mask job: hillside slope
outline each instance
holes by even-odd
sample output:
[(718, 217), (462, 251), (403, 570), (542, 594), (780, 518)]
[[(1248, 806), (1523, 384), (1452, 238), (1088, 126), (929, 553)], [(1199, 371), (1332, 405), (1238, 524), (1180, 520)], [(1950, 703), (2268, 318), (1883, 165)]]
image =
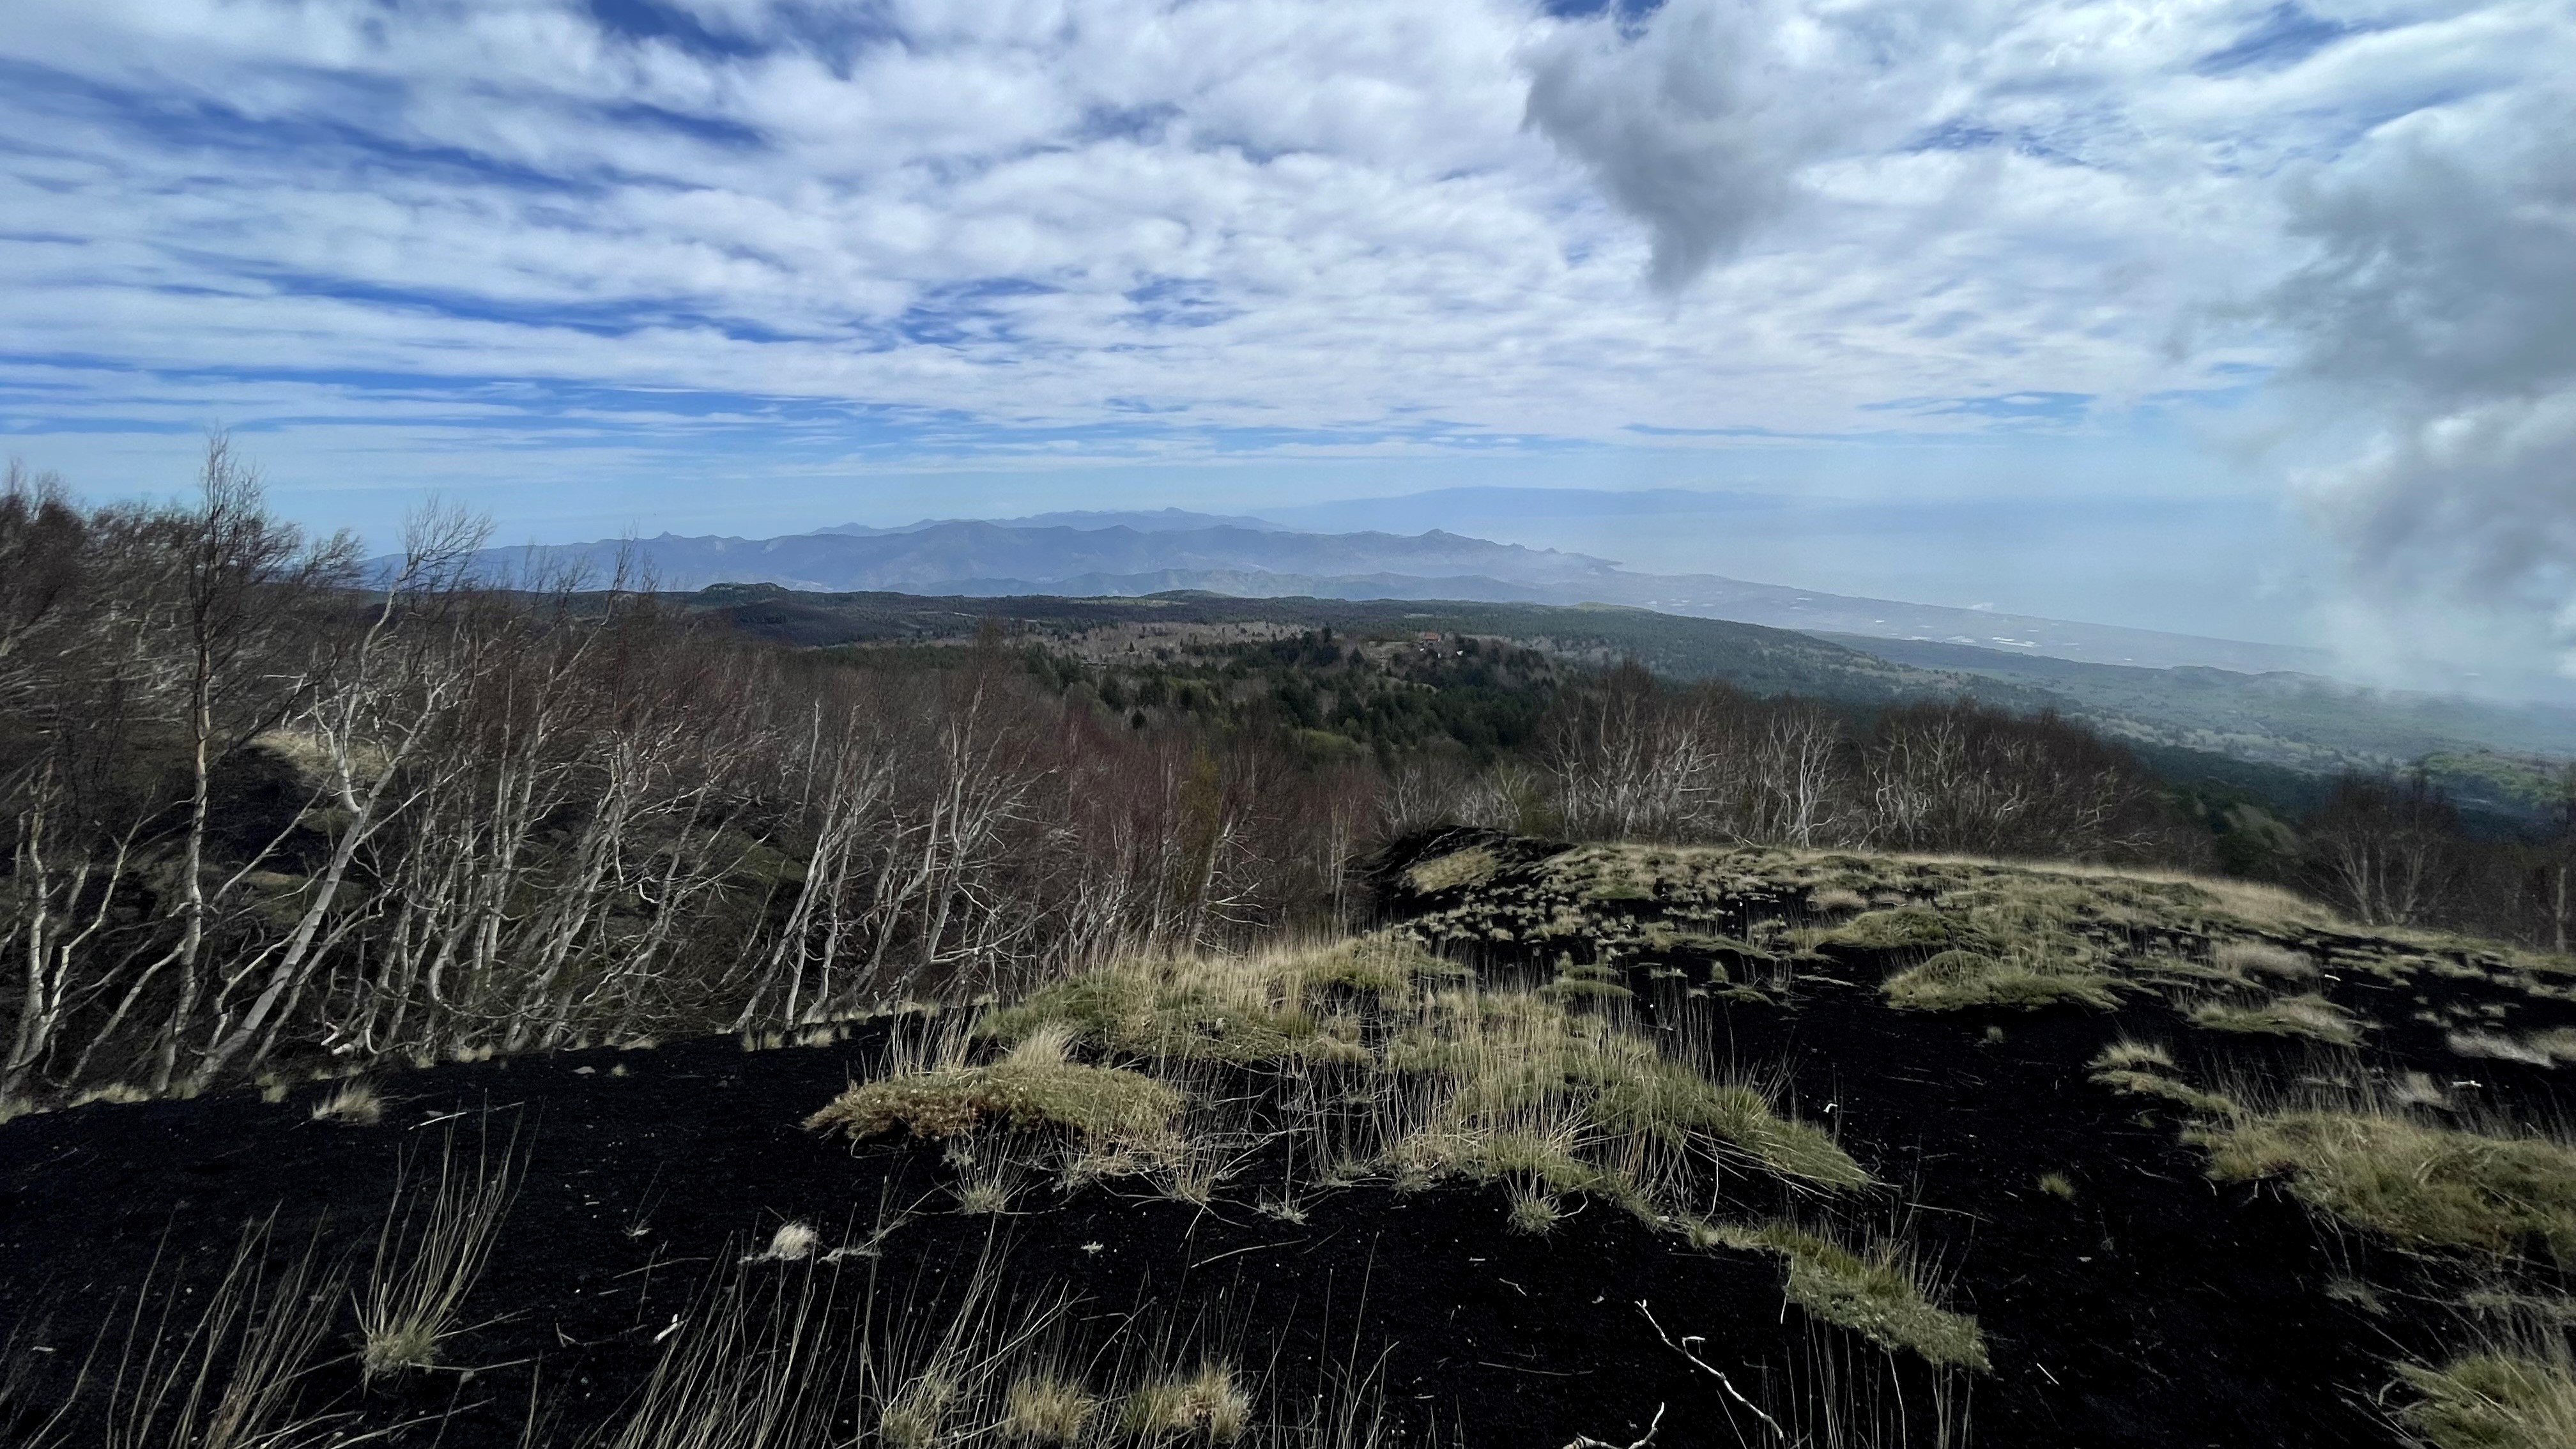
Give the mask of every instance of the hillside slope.
[[(274, 1095), (77, 1109), (0, 1124), (1, 1422), (26, 1440), (68, 1399), (61, 1430), (91, 1436), (115, 1385), (77, 1366), (119, 1360), (132, 1293), (159, 1283), (179, 1363), (248, 1221), (271, 1283), (313, 1242), (368, 1295), (414, 1248), (374, 1249), (390, 1200), (423, 1225), (443, 1133), (462, 1163), (516, 1165), (504, 1226), (423, 1368), (390, 1368), (361, 1385), (349, 1293), (287, 1297), (316, 1322), (277, 1401), (404, 1444), (1464, 1443), (2229, 1445), (2543, 1449), (2576, 1391), (2564, 1348), (2576, 1238), (2576, 1149), (2549, 1131), (2576, 1036), (2576, 963), (2455, 940), (2365, 933), (2278, 894), (2186, 881), (1897, 857), (1594, 846), (1455, 832), (1390, 851), (1375, 867), (1381, 926), (1359, 939), (1249, 957), (1124, 959), (977, 1014), (818, 1024), (798, 1044), (721, 1040), (434, 1067), (379, 1082), (381, 1121), (317, 1118), (337, 1087), (279, 1083)], [(229, 1343), (266, 1317), (236, 1313), (200, 1337)]]

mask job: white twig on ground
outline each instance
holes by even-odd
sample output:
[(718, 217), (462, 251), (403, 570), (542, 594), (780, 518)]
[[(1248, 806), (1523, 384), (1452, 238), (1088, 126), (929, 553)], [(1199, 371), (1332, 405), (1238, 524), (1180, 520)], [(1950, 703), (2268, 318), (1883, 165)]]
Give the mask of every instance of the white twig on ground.
[(1705, 1362), (1691, 1346), (1705, 1342), (1704, 1336), (1692, 1335), (1676, 1341), (1653, 1316), (1646, 1301), (1640, 1299), (1636, 1305), (1666, 1345), (1715, 1378), (1730, 1397), (1751, 1412), (1784, 1441), (1788, 1437), (1777, 1421), (1737, 1390), (1728, 1375)]

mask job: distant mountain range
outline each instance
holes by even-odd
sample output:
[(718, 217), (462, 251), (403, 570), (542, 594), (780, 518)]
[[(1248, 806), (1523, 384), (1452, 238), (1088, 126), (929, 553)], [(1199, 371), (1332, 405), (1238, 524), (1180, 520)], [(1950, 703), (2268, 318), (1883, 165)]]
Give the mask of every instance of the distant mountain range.
[(2248, 672), (2317, 671), (2329, 663), (2321, 652), (2282, 646), (1800, 590), (1715, 576), (1639, 574), (1590, 555), (1483, 540), (1443, 531), (1308, 533), (1256, 518), (1213, 516), (1172, 509), (1149, 513), (1065, 513), (999, 521), (941, 520), (883, 529), (857, 525), (770, 539), (671, 536), (490, 551), (483, 561), (490, 572), (578, 567), (604, 579), (624, 556), (659, 588), (686, 591), (723, 583), (770, 583), (797, 590), (981, 596), (1131, 596), (1194, 589), (1237, 596), (1630, 605), (1668, 613), (1810, 631), (1969, 646), (2094, 663), (2147, 667), (2204, 666)]

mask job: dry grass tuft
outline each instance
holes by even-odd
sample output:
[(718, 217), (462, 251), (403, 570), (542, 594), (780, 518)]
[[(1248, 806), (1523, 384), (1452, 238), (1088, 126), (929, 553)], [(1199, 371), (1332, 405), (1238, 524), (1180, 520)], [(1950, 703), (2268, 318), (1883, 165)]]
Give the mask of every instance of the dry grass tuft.
[(1869, 950), (1940, 949), (1971, 943), (1962, 923), (1940, 911), (1918, 904), (1864, 913), (1816, 938), (1818, 943)]
[(1565, 1215), (1556, 1197), (1535, 1184), (1516, 1185), (1511, 1192), (1507, 1224), (1512, 1231), (1535, 1236), (1546, 1236)]
[(2176, 1070), (2171, 1054), (2162, 1046), (2124, 1039), (2103, 1050), (2090, 1063), (2091, 1080), (2121, 1092), (2160, 1099), (2205, 1116), (2224, 1119), (2242, 1116), (2244, 1109), (2227, 1095), (2193, 1086), (2170, 1074)]
[(1778, 1174), (1827, 1187), (1854, 1188), (1868, 1184), (1870, 1176), (1822, 1129), (1779, 1115), (1767, 1093), (1746, 1082), (1717, 1080), (1697, 1067), (1664, 1054), (1654, 1042), (1601, 1016), (1532, 993), (1459, 991), (1436, 992), (1384, 1052), (1387, 1067), (1422, 1084), (1430, 1096), (1421, 1126), (1402, 1149), (1421, 1167), (1491, 1177), (1526, 1171), (1559, 1191), (1604, 1192), (1637, 1206), (1650, 1196), (1657, 1163), (1694, 1150), (1743, 1156)]
[(2152, 1070), (2171, 1071), (2176, 1069), (2176, 1064), (2167, 1048), (2161, 1045), (2124, 1038), (2104, 1049), (2090, 1064), (2092, 1070)]
[(1004, 1437), (1015, 1442), (1035, 1444), (1071, 1444), (1080, 1440), (1100, 1408), (1100, 1400), (1077, 1381), (1050, 1373), (1028, 1373), (1015, 1378), (1006, 1390), (1002, 1428)]
[(2402, 1410), (2405, 1421), (2436, 1449), (2562, 1449), (2576, 1442), (2576, 1365), (2562, 1336), (2552, 1333), (2525, 1343), (2500, 1345), (2454, 1358), (2439, 1367), (2401, 1365), (2400, 1374), (2422, 1397)]
[(1480, 885), (1494, 877), (1500, 862), (1489, 848), (1471, 847), (1419, 863), (1404, 872), (1405, 883), (1415, 892), (1426, 895), (1458, 887)]
[(2345, 1047), (2359, 1045), (2362, 1025), (2350, 1014), (2322, 996), (2312, 993), (2249, 1004), (2214, 1001), (2204, 1002), (2190, 1009), (2189, 1020), (2203, 1028), (2229, 1032), (2303, 1037)]
[(369, 1381), (400, 1370), (435, 1367), (444, 1341), (460, 1330), (463, 1304), (481, 1276), (517, 1192), (521, 1161), (515, 1134), (495, 1157), (487, 1140), (469, 1163), (461, 1161), (452, 1132), (443, 1145), (438, 1174), (424, 1201), (406, 1166), (380, 1234), (366, 1288), (358, 1303), (362, 1375)]
[(1073, 1042), (1109, 1052), (1162, 1059), (1242, 1063), (1301, 1060), (1358, 1061), (1367, 1054), (1326, 1009), (1336, 1001), (1401, 998), (1422, 978), (1456, 974), (1418, 946), (1398, 935), (1359, 936), (1330, 946), (1240, 956), (1197, 956), (1131, 960), (1054, 985), (985, 1018), (978, 1031), (1008, 1044), (1050, 1028), (1065, 1030)]
[(373, 1085), (362, 1080), (352, 1079), (342, 1083), (314, 1105), (309, 1113), (311, 1120), (336, 1122), (346, 1125), (374, 1125), (381, 1121), (385, 1104)]
[(783, 1222), (775, 1231), (767, 1247), (748, 1261), (790, 1263), (801, 1262), (812, 1256), (820, 1242), (820, 1235), (812, 1225), (799, 1221)]
[(1142, 1435), (1188, 1435), (1210, 1443), (1235, 1443), (1250, 1429), (1252, 1405), (1232, 1365), (1210, 1361), (1189, 1378), (1173, 1378), (1143, 1386), (1128, 1396), (1121, 1416), (1126, 1429)]
[(2187, 1136), (2210, 1151), (2212, 1176), (2235, 1180), (2285, 1176), (2294, 1196), (2338, 1218), (2410, 1246), (2461, 1249), (2497, 1256), (2516, 1255), (2536, 1239), (2561, 1263), (2576, 1262), (2576, 1150), (2560, 1142), (2531, 1135), (2493, 1135), (2434, 1125), (2387, 1111), (2314, 1108), (2244, 1116), (2191, 1129)]
[(2311, 979), (2319, 974), (2318, 963), (2308, 954), (2257, 938), (2220, 941), (2212, 950), (2212, 962), (2220, 970), (2242, 975), (2271, 975), (2291, 979)]

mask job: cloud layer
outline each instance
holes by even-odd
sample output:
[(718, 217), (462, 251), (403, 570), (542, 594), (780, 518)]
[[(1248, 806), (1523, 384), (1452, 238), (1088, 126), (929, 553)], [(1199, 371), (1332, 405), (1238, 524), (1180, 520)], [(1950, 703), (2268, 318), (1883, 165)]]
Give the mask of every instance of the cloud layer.
[[(2567, 94), (2576, 41), (2562, 1), (2110, 4), (1927, 0), (1691, 0), (1573, 15), (1513, 0), (981, 0), (16, 0), (0, 58), (0, 423), (24, 435), (128, 436), (222, 421), (326, 441), (339, 467), (413, 478), (419, 454), (643, 456), (677, 438), (758, 440), (787, 472), (1112, 459), (1366, 457), (1592, 448), (1739, 449), (1766, 441), (2100, 434), (2104, 448), (2228, 403), (2277, 371), (2257, 476), (2298, 475), (2370, 595), (2432, 599), (2454, 632), (2491, 613), (2520, 621), (2517, 650), (2545, 648), (2571, 593), (2564, 457), (2570, 429)], [(2353, 637), (2399, 653), (2441, 647), (2394, 629), (2347, 608)], [(2176, 487), (2236, 487), (2217, 465)]]

